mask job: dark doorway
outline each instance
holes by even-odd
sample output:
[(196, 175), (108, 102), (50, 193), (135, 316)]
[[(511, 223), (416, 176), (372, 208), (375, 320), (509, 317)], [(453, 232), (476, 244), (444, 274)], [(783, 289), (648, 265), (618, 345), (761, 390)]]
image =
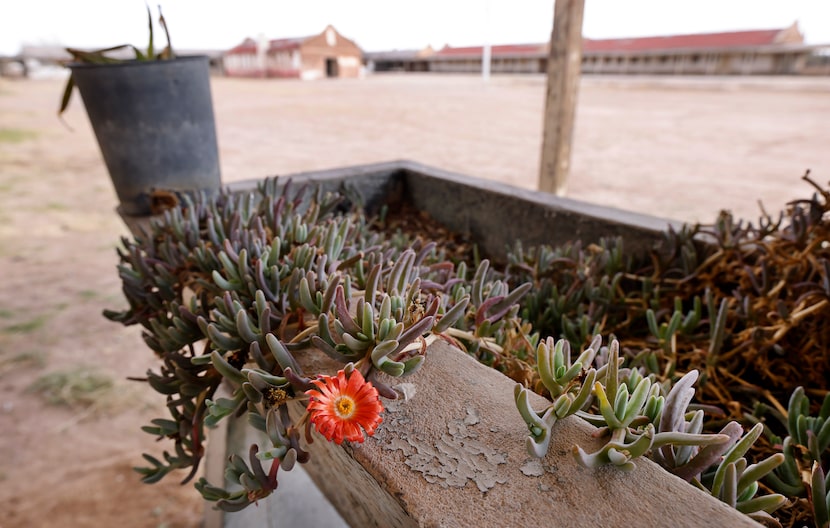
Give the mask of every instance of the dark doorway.
[(338, 69), (338, 64), (336, 58), (326, 58), (326, 77), (338, 77), (339, 74)]

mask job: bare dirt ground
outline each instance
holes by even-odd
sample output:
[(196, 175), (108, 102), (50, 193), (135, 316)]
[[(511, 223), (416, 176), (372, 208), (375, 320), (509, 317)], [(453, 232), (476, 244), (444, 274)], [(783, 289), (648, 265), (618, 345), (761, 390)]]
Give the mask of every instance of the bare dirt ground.
[[(138, 428), (160, 414), (163, 403), (147, 387), (124, 380), (128, 376), (141, 376), (156, 363), (134, 328), (124, 328), (101, 317), (101, 309), (124, 307), (115, 266), (117, 240), (128, 232), (114, 212), (116, 199), (79, 98), (74, 101), (65, 119), (75, 130), (70, 133), (55, 116), (63, 81), (0, 81), (0, 445), (0, 524), (2, 528), (44, 526), (57, 522), (62, 526), (186, 527), (199, 525), (203, 505), (194, 489), (169, 479), (153, 486), (141, 485), (131, 467), (142, 463), (142, 451), (160, 455), (162, 448)], [(830, 118), (830, 79), (705, 79), (592, 77), (583, 79), (579, 100), (569, 197), (686, 221), (711, 221), (721, 208), (754, 220), (760, 198), (771, 213), (791, 199), (809, 196), (811, 189), (798, 179), (809, 168), (820, 182), (830, 181), (830, 151), (826, 140)], [(486, 84), (476, 77), (392, 76), (343, 81), (316, 82), (215, 79), (213, 90), (224, 179), (228, 181), (404, 158), (475, 176), (533, 188), (537, 179), (545, 82), (543, 77), (496, 77)], [(65, 374), (76, 382), (102, 381), (92, 404), (56, 405), (31, 387), (44, 374)], [(70, 403), (82, 397), (65, 392), (57, 397)]]

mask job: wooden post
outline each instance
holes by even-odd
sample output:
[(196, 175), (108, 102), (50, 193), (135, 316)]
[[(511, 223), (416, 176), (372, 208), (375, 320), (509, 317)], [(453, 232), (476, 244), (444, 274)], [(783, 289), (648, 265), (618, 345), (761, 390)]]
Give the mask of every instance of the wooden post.
[(488, 82), (490, 77), (491, 65), (491, 45), (488, 43), (483, 46), (482, 65), (482, 79), (484, 82)]
[(484, 25), (485, 33), (485, 39), (482, 56), (482, 79), (485, 83), (489, 81), (491, 69), (491, 55), (490, 32), (490, 0), (485, 1), (484, 11), (485, 21)]
[(539, 182), (538, 186), (541, 191), (564, 195), (567, 189), (567, 178), (570, 166), (571, 148), (580, 75), (582, 51), (582, 28), (584, 5), (584, 0), (555, 0), (554, 17), (547, 68), (547, 86)]

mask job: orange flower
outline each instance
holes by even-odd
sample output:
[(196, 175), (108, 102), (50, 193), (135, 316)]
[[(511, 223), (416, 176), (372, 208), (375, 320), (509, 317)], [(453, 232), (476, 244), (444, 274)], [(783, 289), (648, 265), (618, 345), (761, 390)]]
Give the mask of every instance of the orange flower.
[(380, 414), (383, 410), (377, 390), (365, 380), (360, 372), (355, 370), (347, 377), (342, 369), (333, 377), (323, 375), (321, 380), (311, 381), (318, 389), (305, 391), (310, 398), (307, 410), (310, 414), (310, 420), (320, 434), (339, 445), (345, 440), (352, 442), (363, 442), (365, 438), (361, 428), (371, 437), (382, 420)]

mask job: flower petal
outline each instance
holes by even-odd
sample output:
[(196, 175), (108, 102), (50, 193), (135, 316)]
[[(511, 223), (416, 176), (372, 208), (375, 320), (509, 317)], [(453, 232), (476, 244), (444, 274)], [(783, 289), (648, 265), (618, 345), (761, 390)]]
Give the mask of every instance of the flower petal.
[[(363, 442), (366, 434), (371, 436), (382, 421), (380, 414), (383, 410), (377, 389), (367, 382), (359, 371), (353, 370), (347, 378), (344, 371), (340, 370), (335, 377), (322, 375), (318, 380), (312, 380), (315, 388), (305, 392), (310, 397), (307, 409), (310, 415), (310, 420), (318, 432), (330, 441), (340, 444), (345, 440), (352, 442)], [(347, 397), (353, 400), (355, 409), (347, 419), (335, 410), (338, 398)]]

